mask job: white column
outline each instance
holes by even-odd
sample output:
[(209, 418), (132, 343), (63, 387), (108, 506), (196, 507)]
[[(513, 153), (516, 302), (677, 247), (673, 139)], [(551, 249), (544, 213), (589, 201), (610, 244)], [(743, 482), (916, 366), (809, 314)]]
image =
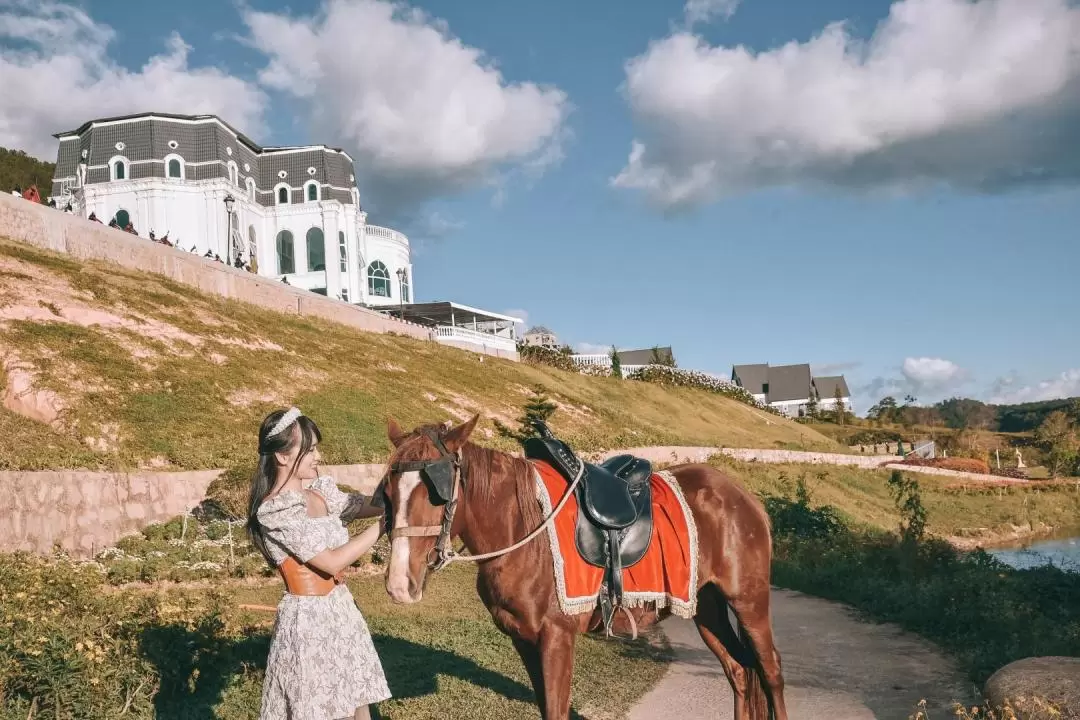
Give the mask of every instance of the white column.
[(328, 208), (324, 207), (322, 211), (322, 221), (324, 240), (324, 250), (326, 262), (326, 285), (327, 297), (334, 299), (339, 298), (342, 285), (342, 278), (340, 270), (340, 260), (338, 230), (339, 225), (336, 208)]
[(353, 260), (356, 270), (356, 298), (362, 302), (366, 302), (368, 290), (367, 273), (367, 264), (370, 260), (366, 240), (366, 226), (367, 212), (356, 209), (356, 221), (353, 227), (353, 239), (355, 251)]
[[(223, 227), (218, 221), (217, 213), (219, 201), (214, 193), (207, 193), (204, 197), (206, 236), (206, 251), (200, 245), (199, 249), (204, 256), (207, 250), (217, 254), (221, 259), (225, 259), (224, 248), (224, 239), (221, 231)], [(224, 213), (224, 207), (222, 203), (221, 213)]]

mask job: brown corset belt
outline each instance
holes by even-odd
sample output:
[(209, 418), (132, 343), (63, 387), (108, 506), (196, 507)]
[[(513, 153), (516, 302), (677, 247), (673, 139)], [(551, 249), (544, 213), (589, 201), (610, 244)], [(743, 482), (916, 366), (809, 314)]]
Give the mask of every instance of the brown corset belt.
[(326, 596), (342, 581), (343, 573), (333, 576), (329, 576), (322, 572), (307, 565), (299, 563), (294, 557), (288, 557), (277, 567), (285, 583), (287, 592), (293, 595), (306, 596)]

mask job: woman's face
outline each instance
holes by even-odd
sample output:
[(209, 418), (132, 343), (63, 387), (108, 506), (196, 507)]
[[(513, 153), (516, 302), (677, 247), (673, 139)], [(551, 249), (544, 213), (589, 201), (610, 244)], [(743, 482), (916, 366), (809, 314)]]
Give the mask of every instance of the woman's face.
[(296, 462), (300, 452), (302, 443), (299, 435), (301, 430), (297, 427), (293, 427), (294, 439), (292, 446), (287, 453), (277, 453), (279, 466), (286, 472), (296, 463), (296, 472), (295, 477), (302, 480), (310, 480), (318, 477), (318, 467), (321, 460), (321, 454), (317, 443), (303, 456)]

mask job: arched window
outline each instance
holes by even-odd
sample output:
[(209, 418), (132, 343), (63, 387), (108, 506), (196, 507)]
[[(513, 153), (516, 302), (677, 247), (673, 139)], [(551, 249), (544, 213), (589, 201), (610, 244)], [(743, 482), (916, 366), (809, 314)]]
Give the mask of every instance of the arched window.
[(339, 267), (341, 273), (346, 273), (348, 270), (346, 237), (343, 231), (338, 231), (339, 249)]
[(357, 188), (351, 188), (350, 193), (352, 200), (352, 204), (359, 206), (359, 192)]
[(228, 175), (230, 184), (239, 186), (239, 182), (238, 167), (234, 161), (230, 161), (227, 167), (228, 171)]
[(401, 277), (400, 283), (401, 287), (400, 291), (401, 295), (401, 301), (405, 303), (410, 303), (410, 289), (409, 276), (407, 270)]
[(119, 209), (115, 215), (115, 219), (120, 229), (126, 228), (130, 221), (129, 212), (123, 209)]
[(387, 268), (381, 261), (375, 260), (368, 267), (368, 286), (369, 294), (373, 296), (387, 297), (391, 297), (390, 289), (391, 285), (390, 280), (390, 274)]
[(287, 183), (281, 183), (275, 187), (275, 193), (276, 203), (279, 205), (290, 204), (291, 196), (290, 188)]
[(317, 227), (311, 227), (306, 234), (308, 271), (325, 271), (325, 256), (324, 235), (322, 230)]
[(320, 200), (320, 187), (317, 181), (310, 181), (305, 184), (305, 198), (307, 202), (315, 202)]
[(249, 177), (246, 181), (247, 192), (249, 198), (252, 202), (256, 202), (256, 186), (255, 182), (253, 178)]
[(278, 274), (281, 275), (295, 273), (294, 247), (293, 236), (291, 232), (287, 230), (281, 230), (276, 237), (276, 247), (278, 267)]
[(184, 180), (186, 171), (184, 159), (179, 154), (169, 154), (164, 159), (165, 163), (166, 177), (170, 179), (175, 179)]
[(110, 181), (120, 181), (128, 179), (130, 175), (129, 170), (129, 162), (127, 158), (122, 156), (115, 156), (109, 161), (110, 177)]

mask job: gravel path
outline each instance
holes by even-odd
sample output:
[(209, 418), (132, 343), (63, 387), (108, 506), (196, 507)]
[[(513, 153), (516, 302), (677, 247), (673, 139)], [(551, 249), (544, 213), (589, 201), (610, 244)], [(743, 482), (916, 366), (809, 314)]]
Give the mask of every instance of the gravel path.
[[(951, 717), (951, 701), (972, 702), (974, 688), (935, 646), (894, 626), (864, 621), (846, 606), (791, 591), (773, 589), (773, 625), (782, 658), (790, 720), (906, 720), (921, 699), (927, 699), (931, 719)], [(626, 720), (654, 720), (661, 717), (684, 720), (732, 720), (732, 703), (729, 685), (717, 660), (703, 644), (693, 622), (671, 617), (661, 625), (676, 653), (667, 675), (629, 713)]]

